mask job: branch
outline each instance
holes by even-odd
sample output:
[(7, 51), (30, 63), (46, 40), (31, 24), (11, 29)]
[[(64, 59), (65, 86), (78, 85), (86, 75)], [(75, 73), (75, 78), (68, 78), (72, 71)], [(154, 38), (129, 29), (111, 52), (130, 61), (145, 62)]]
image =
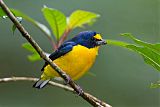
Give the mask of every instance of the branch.
[[(7, 78), (0, 78), (0, 83), (12, 82), (21, 81), (26, 81), (35, 82), (39, 79), (38, 78), (28, 77), (11, 77)], [(65, 90), (73, 93), (76, 93), (73, 88), (70, 87), (62, 84), (51, 81), (49, 81), (48, 85), (49, 83), (49, 85), (57, 87)], [(84, 93), (91, 98), (92, 98), (92, 100), (96, 102), (98, 104), (105, 105), (105, 107), (111, 107), (111, 106), (102, 102), (95, 97), (87, 93)]]
[(3, 1), (4, 0), (0, 0), (0, 6), (1, 6), (3, 10), (7, 15), (10, 19), (15, 25), (22, 35), (23, 37), (27, 39), (27, 40), (34, 48), (39, 54), (43, 60), (44, 59), (48, 64), (50, 64), (51, 67), (66, 81), (75, 91), (80, 96), (93, 106), (98, 107), (111, 107), (106, 105), (109, 105), (104, 102), (100, 100), (99, 100), (96, 98), (98, 102), (96, 102), (94, 98), (90, 95), (89, 95), (82, 90), (81, 91), (80, 93), (80, 88), (69, 76), (54, 63), (52, 61), (50, 58), (48, 58), (39, 46), (35, 41), (30, 35), (19, 22), (17, 19), (12, 13)]
[[(38, 78), (28, 77), (11, 77), (7, 78), (0, 78), (0, 83), (12, 82), (21, 81), (28, 81), (35, 82), (39, 80)], [(68, 86), (58, 83), (51, 81), (49, 81), (48, 85), (49, 83), (49, 85), (58, 87), (68, 91), (73, 92), (75, 93), (74, 89)]]

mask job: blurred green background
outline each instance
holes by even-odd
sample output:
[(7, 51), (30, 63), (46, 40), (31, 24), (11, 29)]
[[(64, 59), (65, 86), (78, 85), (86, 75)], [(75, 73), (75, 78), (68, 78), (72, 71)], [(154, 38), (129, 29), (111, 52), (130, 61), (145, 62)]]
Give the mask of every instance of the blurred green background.
[[(160, 12), (160, 1), (158, 0), (88, 0), (11, 0), (4, 0), (9, 7), (17, 9), (25, 13), (35, 19), (47, 25), (41, 12), (41, 9), (44, 4), (48, 6), (59, 10), (63, 12), (68, 16), (71, 12), (77, 9), (87, 10), (92, 12), (99, 13), (101, 16), (94, 25), (85, 29), (77, 29), (72, 32), (71, 35), (77, 34), (79, 32), (85, 30), (94, 30), (98, 32), (102, 33), (104, 38), (111, 39), (129, 41), (118, 35), (121, 33), (129, 32), (139, 39), (153, 43), (160, 42), (160, 29), (159, 24)], [(150, 66), (144, 63), (142, 58), (137, 54), (121, 48), (112, 46), (103, 46), (100, 50), (99, 55), (94, 65), (90, 71), (97, 75), (94, 77), (86, 75), (77, 82), (83, 89), (87, 91), (110, 104), (114, 107), (160, 107), (160, 89), (153, 89), (149, 88), (151, 82), (154, 82), (160, 79), (160, 73), (158, 72)], [(0, 84), (0, 107), (72, 107), (86, 107), (91, 106), (81, 98), (77, 96), (58, 88), (49, 86), (41, 90), (37, 90), (32, 87), (33, 83), (29, 82), (14, 82), (10, 83), (4, 83)], [(34, 63), (28, 61), (26, 57), (29, 53), (29, 52), (21, 48), (22, 43), (26, 42), (26, 40), (20, 36), (20, 32), (16, 31), (14, 36), (12, 35), (11, 28), (12, 23), (8, 20), (2, 20), (1, 18), (0, 23), (0, 77), (21, 76), (26, 76), (39, 77), (41, 73), (40, 69), (45, 61), (41, 61)], [(48, 52), (52, 52), (51, 47), (47, 40), (39, 30), (30, 24), (25, 21), (21, 22), (29, 32), (35, 39), (44, 50)]]

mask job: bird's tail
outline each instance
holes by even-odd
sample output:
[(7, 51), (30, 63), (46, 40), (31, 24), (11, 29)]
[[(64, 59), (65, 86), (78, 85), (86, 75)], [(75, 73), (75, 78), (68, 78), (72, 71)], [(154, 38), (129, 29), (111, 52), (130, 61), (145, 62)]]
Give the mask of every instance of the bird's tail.
[(32, 86), (35, 88), (41, 89), (41, 88), (45, 87), (50, 80), (51, 79), (43, 80), (45, 79), (40, 79)]

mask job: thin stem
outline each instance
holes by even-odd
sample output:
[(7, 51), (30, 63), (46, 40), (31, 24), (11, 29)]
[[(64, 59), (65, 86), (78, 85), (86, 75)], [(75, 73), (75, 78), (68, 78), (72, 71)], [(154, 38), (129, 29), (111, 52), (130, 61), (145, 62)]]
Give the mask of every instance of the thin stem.
[(71, 31), (73, 29), (67, 28), (66, 29), (66, 30), (63, 35), (60, 39), (57, 44), (58, 44), (58, 47), (64, 42)]
[[(75, 91), (78, 95), (80, 93), (79, 88), (79, 87), (67, 74), (54, 63), (52, 61), (50, 58), (48, 58), (39, 46), (35, 41), (25, 29), (19, 22), (17, 19), (12, 13), (3, 1), (4, 0), (0, 0), (0, 6), (1, 6), (3, 10), (7, 15), (10, 19), (15, 25), (20, 32), (24, 38), (26, 38), (27, 41), (31, 44), (41, 57), (42, 58), (58, 73)], [(87, 94), (85, 94), (85, 93), (82, 89), (81, 92), (80, 96), (89, 103), (93, 106), (98, 107), (108, 107), (105, 105), (109, 105), (104, 102), (100, 100), (99, 100), (96, 98), (98, 102), (95, 101), (94, 98), (91, 98), (93, 97)]]
[(50, 38), (47, 39), (49, 40), (53, 50), (56, 50), (57, 48), (57, 46), (54, 40), (50, 37)]
[(129, 43), (125, 42), (114, 40), (109, 40), (108, 38), (107, 43), (109, 45), (119, 46), (122, 47), (126, 47), (128, 44)]

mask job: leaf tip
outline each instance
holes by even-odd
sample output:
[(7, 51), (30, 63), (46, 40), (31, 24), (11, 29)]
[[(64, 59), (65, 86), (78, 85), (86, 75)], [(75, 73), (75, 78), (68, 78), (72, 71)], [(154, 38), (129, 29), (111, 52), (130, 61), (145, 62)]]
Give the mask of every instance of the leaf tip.
[(43, 8), (49, 8), (45, 5), (43, 5)]

